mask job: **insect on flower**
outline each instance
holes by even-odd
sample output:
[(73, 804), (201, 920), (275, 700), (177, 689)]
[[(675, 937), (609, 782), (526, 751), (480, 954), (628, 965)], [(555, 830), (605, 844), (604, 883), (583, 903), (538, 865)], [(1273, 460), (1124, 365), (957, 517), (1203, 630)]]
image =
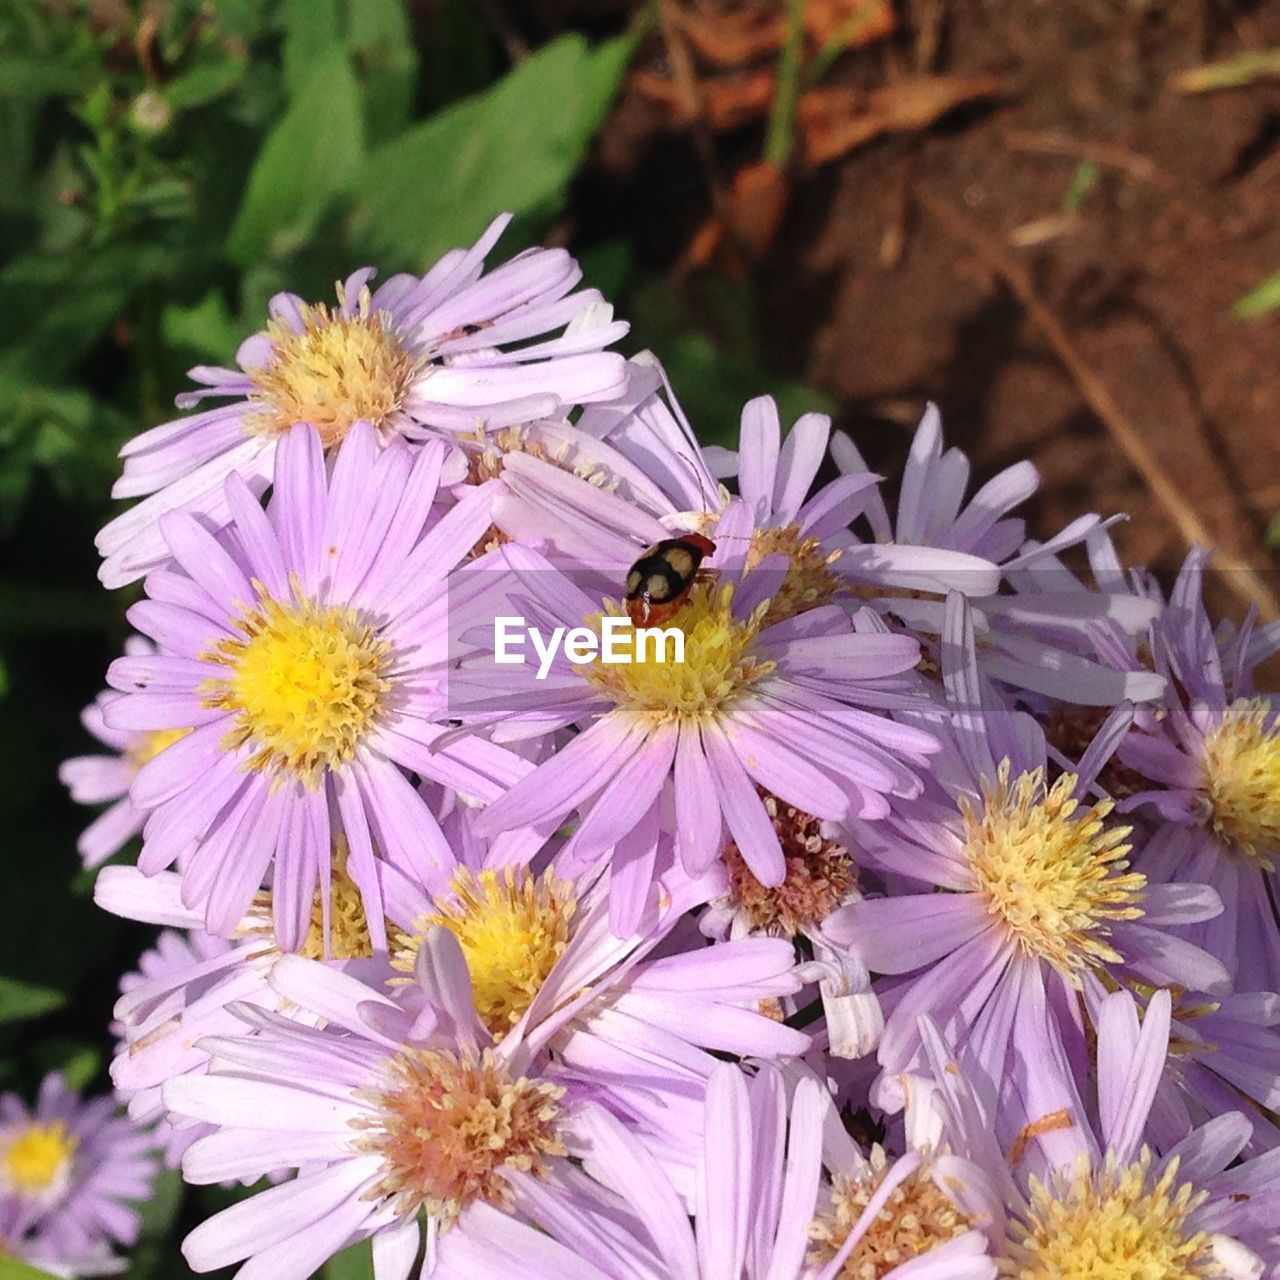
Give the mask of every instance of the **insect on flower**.
[(634, 626), (660, 625), (674, 616), (691, 590), (703, 559), (715, 552), (716, 544), (702, 534), (688, 533), (654, 544), (646, 549), (627, 574), (625, 599), (629, 615)]

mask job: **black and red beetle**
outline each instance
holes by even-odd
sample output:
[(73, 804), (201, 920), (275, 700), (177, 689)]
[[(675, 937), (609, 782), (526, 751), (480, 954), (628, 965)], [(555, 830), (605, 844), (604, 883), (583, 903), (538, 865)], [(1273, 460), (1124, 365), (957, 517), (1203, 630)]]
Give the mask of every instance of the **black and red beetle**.
[(633, 626), (662, 625), (678, 611), (692, 587), (703, 559), (716, 551), (715, 543), (700, 533), (687, 533), (647, 547), (627, 573), (625, 601)]

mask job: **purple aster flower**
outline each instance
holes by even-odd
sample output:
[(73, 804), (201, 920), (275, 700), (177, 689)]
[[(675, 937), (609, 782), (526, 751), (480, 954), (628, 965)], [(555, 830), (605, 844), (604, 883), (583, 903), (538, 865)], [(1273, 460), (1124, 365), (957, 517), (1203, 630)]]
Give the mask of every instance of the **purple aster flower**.
[(1040, 1099), (1053, 1109), (1040, 1112), (1005, 1154), (991, 1129), (992, 1098), (966, 1070), (964, 1056), (953, 1062), (936, 1028), (924, 1027), (936, 1083), (948, 1106), (947, 1132), (951, 1148), (980, 1167), (983, 1177), (956, 1191), (973, 1213), (987, 1222), (1003, 1274), (1023, 1277), (1148, 1276), (1168, 1280), (1257, 1280), (1280, 1265), (1280, 1151), (1238, 1163), (1249, 1137), (1250, 1123), (1238, 1113), (1221, 1114), (1167, 1150), (1154, 1150), (1143, 1143), (1165, 1066), (1170, 1024), (1169, 993), (1155, 994), (1141, 1023), (1132, 995), (1119, 991), (1105, 999), (1098, 1024), (1096, 1116), (1085, 1112), (1068, 1078), (1057, 1076), (1048, 1058), (1036, 1063), (1046, 1078)]
[(124, 445), (125, 471), (112, 492), (117, 498), (149, 497), (108, 524), (98, 536), (103, 584), (120, 587), (164, 563), (170, 554), (157, 528), (161, 515), (179, 508), (201, 517), (205, 527), (220, 528), (233, 517), (223, 489), (226, 476), (236, 471), (257, 494), (272, 482), (275, 449), (282, 435), (300, 421), (314, 425), (326, 449), (338, 445), (356, 421), (369, 422), (383, 442), (399, 437), (418, 439), (433, 430), (450, 432), (497, 428), (542, 417), (574, 404), (617, 396), (626, 386), (624, 360), (602, 349), (626, 332), (594, 290), (576, 290), (582, 270), (562, 249), (531, 249), (484, 275), (484, 260), (511, 217), (498, 217), (472, 249), (450, 252), (424, 276), (396, 275), (371, 292), (372, 269), (362, 269), (337, 285), (337, 305), (309, 304), (291, 293), (272, 298), (268, 328), (244, 341), (236, 355), (238, 368), (198, 367), (190, 375), (202, 387), (177, 398), (181, 409), (211, 398), (228, 402), (149, 430)]
[[(87, 755), (69, 759), (60, 766), (59, 776), (75, 802), (88, 805), (109, 805), (82, 833), (76, 845), (86, 868), (92, 869), (108, 859), (142, 831), (146, 815), (129, 798), (129, 789), (139, 769), (188, 731), (181, 729), (135, 732), (110, 728), (105, 721), (105, 708), (122, 695), (107, 689), (82, 711), (82, 723), (93, 736), (113, 753), (108, 755)], [(155, 647), (136, 635), (126, 642), (125, 655), (139, 657), (155, 655)]]
[[(626, 890), (614, 922), (629, 931), (647, 895), (665, 800), (673, 803), (677, 852), (688, 876), (700, 877), (723, 852), (726, 831), (761, 884), (779, 885), (787, 872), (782, 847), (757, 786), (820, 820), (887, 813), (887, 795), (918, 795), (921, 784), (916, 772), (935, 748), (931, 734), (875, 714), (880, 707), (906, 705), (924, 696), (914, 669), (919, 647), (908, 637), (892, 635), (868, 610), (851, 617), (835, 606), (818, 607), (771, 624), (769, 592), (783, 579), (762, 567), (747, 571), (739, 560), (737, 568), (698, 581), (669, 624), (685, 636), (683, 663), (657, 661), (651, 645), (631, 664), (571, 663), (561, 648), (543, 679), (534, 665), (496, 665), (491, 652), (468, 659), (467, 669), (450, 678), (450, 711), (465, 720), (495, 725), (495, 738), (508, 742), (573, 727), (581, 732), (485, 808), (476, 821), (478, 831), (495, 832), (526, 826), (553, 830), (577, 809), (583, 815), (563, 854), (570, 866), (586, 869), (612, 854), (615, 892)], [(546, 631), (555, 626), (604, 628), (604, 617), (625, 612), (602, 594), (592, 596), (537, 552), (508, 545), (497, 553), (517, 574), (512, 607)], [(740, 502), (722, 516), (721, 531), (747, 512)], [(492, 645), (493, 637), (481, 628), (479, 643)]]
[[(119, 986), (122, 994), (110, 1029), (117, 1042), (110, 1070), (117, 1098), (126, 1105), (133, 1121), (152, 1129), (167, 1167), (178, 1168), (184, 1150), (199, 1132), (197, 1128), (177, 1129), (166, 1118), (160, 1094), (160, 1081), (190, 1066), (185, 1059), (199, 1055), (201, 1069), (208, 1058), (181, 1040), (186, 1028), (180, 1012), (163, 1010), (147, 1021), (132, 1016), (130, 993), (144, 996), (153, 989), (180, 990), (186, 997), (192, 982), (204, 987), (210, 962), (232, 950), (230, 942), (196, 930), (164, 929), (153, 947), (140, 956), (137, 970), (123, 975)], [(153, 1075), (156, 1057), (168, 1057), (157, 1076)], [(136, 875), (133, 869), (110, 869)], [(180, 1047), (176, 1065), (174, 1049)], [(148, 1080), (148, 1066), (154, 1077)], [(96, 888), (103, 884), (100, 876)]]
[(377, 944), (385, 946), (374, 852), (430, 881), (445, 882), (456, 860), (429, 809), (404, 769), (490, 800), (530, 767), (520, 757), (476, 739), (436, 748), (443, 700), (435, 687), (445, 652), (445, 578), (470, 549), (487, 522), (483, 493), (434, 519), (433, 506), (444, 445), (432, 443), (412, 453), (401, 443), (378, 450), (373, 427), (356, 424), (327, 474), (318, 433), (298, 425), (280, 439), (274, 497), (267, 513), (237, 473), (225, 480), (233, 524), (217, 539), (188, 513), (172, 512), (160, 522), (177, 566), (148, 575), (147, 599), (129, 610), (134, 625), (162, 646), (159, 655), (119, 658), (109, 670), (109, 683), (126, 694), (104, 710), (108, 726), (125, 731), (192, 730), (140, 770), (129, 793), (135, 806), (150, 811), (138, 866), (150, 875), (180, 860), (185, 901), (204, 906), (207, 931), (225, 936), (240, 922), (264, 879), (271, 877), (277, 937), (286, 951), (300, 947), (310, 924), (315, 890), (328, 902), (332, 831), (339, 826), (349, 850), (348, 872), (364, 896)]
[(1112, 800), (1088, 801), (1099, 771), (1128, 727), (1132, 708), (1117, 708), (1073, 770), (1052, 778), (1044, 735), (1032, 717), (985, 707), (965, 600), (950, 596), (944, 652), (944, 678), (951, 718), (937, 730), (949, 748), (935, 759), (934, 777), (924, 797), (876, 824), (855, 824), (850, 844), (878, 868), (902, 879), (888, 896), (850, 904), (826, 924), (829, 937), (858, 949), (871, 971), (891, 977), (876, 986), (887, 1018), (878, 1056), (889, 1077), (920, 1064), (919, 1018), (932, 1016), (952, 1043), (972, 1055), (972, 1069), (1001, 1086), (1001, 1123), (1017, 1130), (1036, 1096), (1042, 1059), (1068, 1064), (1082, 1084), (1087, 1058), (1081, 993), (1092, 983), (1131, 983), (1222, 993), (1230, 987), (1226, 969), (1208, 953), (1171, 933), (1169, 926), (1213, 917), (1221, 908), (1215, 891), (1203, 884), (1153, 884), (1127, 866), (1129, 828), (1111, 821)]
[[(898, 488), (897, 517), (891, 518), (884, 500), (877, 491), (867, 505), (867, 521), (877, 543), (911, 545), (967, 554), (1011, 572), (1079, 543), (1103, 522), (1096, 514), (1082, 516), (1045, 544), (1027, 544), (1025, 520), (1009, 514), (1033, 496), (1039, 487), (1039, 476), (1032, 462), (1022, 461), (1001, 471), (966, 500), (972, 465), (961, 449), (944, 447), (941, 415), (936, 405), (930, 403), (917, 427)], [(832, 441), (832, 455), (843, 474), (860, 475), (869, 469), (851, 438), (841, 434)]]
[(490, 1212), (476, 1213), (474, 1230), (443, 1240), (436, 1275), (441, 1280), (499, 1280), (514, 1273), (540, 1280), (829, 1280), (839, 1277), (872, 1277), (876, 1280), (994, 1280), (996, 1270), (983, 1236), (953, 1202), (948, 1187), (976, 1179), (977, 1170), (945, 1152), (919, 1148), (892, 1162), (878, 1146), (866, 1158), (844, 1131), (818, 1079), (808, 1072), (791, 1079), (766, 1066), (749, 1075), (735, 1065), (718, 1065), (706, 1093), (705, 1143), (699, 1151), (693, 1223), (663, 1167), (612, 1116), (597, 1110), (578, 1126), (588, 1141), (587, 1180), (574, 1180), (572, 1199), (554, 1185), (532, 1186), (526, 1208), (539, 1229)]
[[(1167, 1150), (1199, 1126), (1228, 1111), (1242, 1111), (1253, 1127), (1244, 1153), (1254, 1156), (1280, 1146), (1280, 1129), (1272, 1118), (1280, 1106), (1280, 999), (1275, 993), (1250, 992), (1216, 996), (1173, 990), (1171, 1032), (1166, 1068), (1153, 1104), (1148, 1128), (1154, 1144)], [(1090, 1019), (1097, 1023), (1105, 993), (1093, 986), (1087, 989)]]
[(15, 1093), (0, 1094), (0, 1250), (66, 1275), (97, 1275), (122, 1270), (124, 1263), (112, 1253), (114, 1245), (131, 1245), (137, 1238), (140, 1222), (137, 1206), (150, 1198), (158, 1165), (155, 1136), (117, 1114), (113, 1099), (106, 1097), (85, 1101), (55, 1073), (44, 1078), (34, 1108), (29, 1109)]
[[(983, 676), (1016, 690), (1090, 706), (1111, 707), (1124, 700), (1139, 702), (1156, 698), (1163, 690), (1163, 680), (1144, 668), (1106, 660), (1107, 647), (1097, 637), (1117, 637), (1111, 643), (1131, 646), (1159, 611), (1157, 605), (1126, 582), (1111, 554), (1097, 565), (1100, 589), (1088, 588), (1060, 562), (1059, 553), (1080, 544), (1111, 548), (1105, 530), (1113, 522), (1092, 514), (1080, 517), (1044, 543), (1026, 539), (1024, 521), (1008, 514), (1037, 491), (1038, 477), (1033, 465), (1025, 461), (1003, 470), (966, 501), (971, 464), (958, 448), (944, 448), (939, 410), (930, 404), (917, 429), (899, 487), (896, 519), (891, 519), (879, 491), (870, 495), (866, 520), (877, 544), (910, 544), (922, 558), (930, 548), (967, 555), (993, 566), (994, 573), (985, 583), (957, 572), (952, 587), (973, 599), (973, 624), (983, 640), (978, 656)], [(875, 603), (920, 636), (932, 654), (944, 616), (943, 600), (934, 593), (904, 597), (890, 593)], [(859, 475), (867, 467), (848, 437), (835, 438), (832, 452), (845, 474)], [(996, 594), (1001, 583), (1013, 590)]]
[(756, 878), (732, 840), (705, 880), (712, 900), (698, 921), (704, 935), (720, 940), (757, 936), (787, 938), (806, 947), (816, 961), (812, 968), (818, 974), (826, 1047), (838, 1058), (857, 1058), (875, 1050), (883, 1025), (883, 1016), (866, 967), (855, 948), (836, 945), (823, 930), (827, 919), (852, 902), (860, 901), (856, 863), (842, 842), (838, 824), (822, 822), (765, 792), (762, 798), (783, 850), (787, 870), (781, 884), (769, 888)]
[[(775, 618), (842, 598), (849, 602), (877, 590), (995, 592), (1000, 571), (987, 559), (947, 547), (862, 541), (849, 529), (873, 504), (879, 478), (864, 467), (826, 484), (815, 485), (831, 439), (831, 420), (824, 414), (803, 414), (784, 437), (775, 400), (766, 396), (749, 401), (742, 411), (739, 452), (702, 448), (652, 358), (634, 363), (630, 395), (617, 403), (590, 407), (577, 424), (578, 435), (599, 436), (598, 446), (578, 450), (591, 464), (574, 477), (522, 460), (512, 464), (511, 489), (563, 531), (558, 546), (572, 538), (584, 560), (599, 566), (616, 560), (627, 566), (635, 556), (636, 545), (654, 542), (674, 528), (695, 528), (721, 541), (737, 541), (737, 558), (754, 566), (769, 557), (787, 574), (775, 598)], [(743, 507), (732, 530), (720, 522), (733, 499), (719, 479), (735, 474)]]
[[(1120, 761), (1139, 779), (1123, 806), (1149, 818), (1155, 830), (1142, 848), (1140, 865), (1153, 879), (1174, 883), (1196, 877), (1212, 885), (1224, 903), (1220, 917), (1198, 925), (1187, 934), (1226, 963), (1241, 990), (1280, 990), (1280, 927), (1276, 926), (1274, 869), (1280, 854), (1280, 697), (1255, 692), (1253, 674), (1258, 665), (1280, 649), (1280, 622), (1258, 627), (1251, 618), (1238, 630), (1228, 624), (1214, 631), (1204, 607), (1202, 589), (1206, 555), (1193, 550), (1183, 566), (1164, 612), (1152, 631), (1151, 643), (1158, 669), (1169, 676), (1168, 693), (1160, 707), (1161, 715), (1142, 720), (1118, 750)], [(1140, 778), (1157, 784), (1143, 787)]]
[(534, 1062), (526, 1046), (511, 1038), (494, 1048), (475, 1007), (462, 950), (450, 931), (437, 927), (417, 952), (417, 999), (397, 1002), (350, 976), (298, 956), (283, 957), (270, 977), (277, 994), (326, 1021), (320, 1030), (260, 1010), (240, 1010), (257, 1034), (206, 1040), (216, 1066), (208, 1075), (179, 1077), (164, 1086), (169, 1111), (217, 1127), (190, 1147), (182, 1165), (188, 1181), (198, 1183), (255, 1177), (277, 1167), (298, 1167), (298, 1176), (219, 1213), (187, 1236), (182, 1252), (195, 1270), (202, 1271), (249, 1260), (241, 1274), (303, 1279), (351, 1242), (371, 1237), (377, 1280), (406, 1280), (426, 1236), (425, 1274), (431, 1274), (442, 1234), (466, 1236), (486, 1206), (515, 1214), (542, 1179), (561, 1185), (578, 1177), (569, 1158), (588, 1154), (579, 1129), (598, 1108), (587, 1090)]

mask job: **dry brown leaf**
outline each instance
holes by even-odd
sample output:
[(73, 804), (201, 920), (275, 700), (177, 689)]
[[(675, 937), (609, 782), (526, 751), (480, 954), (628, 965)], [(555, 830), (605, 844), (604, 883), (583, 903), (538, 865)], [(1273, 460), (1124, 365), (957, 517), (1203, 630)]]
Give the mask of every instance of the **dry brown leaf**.
[(714, 265), (729, 277), (740, 278), (749, 271), (751, 265), (766, 255), (778, 233), (790, 194), (790, 184), (786, 173), (767, 160), (743, 166), (734, 176), (731, 187), (719, 209), (700, 226), (683, 253), (676, 269), (677, 276)]
[[(702, 80), (698, 85), (702, 103), (702, 113), (708, 125), (716, 131), (727, 131), (758, 120), (767, 115), (773, 100), (776, 76), (770, 68), (733, 76)], [(667, 108), (673, 122), (687, 125), (691, 120), (681, 101), (676, 85), (666, 77), (651, 71), (641, 69), (633, 73), (632, 83), (645, 96)]]
[(803, 95), (798, 106), (797, 123), (804, 139), (806, 159), (813, 165), (828, 163), (886, 133), (909, 132), (926, 128), (953, 110), (972, 102), (1003, 95), (1005, 91), (999, 79), (989, 76), (938, 76), (905, 79), (879, 89), (864, 92), (848, 89), (812, 90)]
[[(737, 68), (779, 53), (786, 41), (787, 29), (785, 6), (780, 4), (767, 10), (745, 7), (727, 11), (708, 12), (698, 8), (674, 8), (679, 22), (691, 46), (705, 62), (715, 66)], [(855, 18), (861, 18), (848, 37), (848, 49), (858, 48), (886, 36), (895, 29), (895, 17), (890, 0), (807, 0), (803, 17), (807, 41), (814, 47), (820, 47), (852, 23)]]
[(810, 0), (806, 7), (804, 24), (807, 36), (818, 48), (839, 35), (857, 19), (856, 25), (847, 38), (846, 49), (862, 47), (891, 34), (896, 27), (896, 17), (890, 0)]
[(789, 184), (786, 174), (777, 166), (766, 159), (739, 169), (733, 178), (730, 201), (734, 235), (742, 250), (754, 259), (761, 259), (773, 243), (784, 216), (789, 195)]

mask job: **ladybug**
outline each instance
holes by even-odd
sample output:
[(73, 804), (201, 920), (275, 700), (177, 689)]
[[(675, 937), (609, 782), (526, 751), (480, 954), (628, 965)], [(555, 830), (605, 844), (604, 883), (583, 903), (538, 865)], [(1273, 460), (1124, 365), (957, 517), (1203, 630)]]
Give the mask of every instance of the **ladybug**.
[(661, 625), (676, 613), (691, 589), (703, 559), (716, 551), (715, 543), (701, 534), (690, 533), (665, 540), (648, 547), (627, 573), (625, 601), (633, 626)]

